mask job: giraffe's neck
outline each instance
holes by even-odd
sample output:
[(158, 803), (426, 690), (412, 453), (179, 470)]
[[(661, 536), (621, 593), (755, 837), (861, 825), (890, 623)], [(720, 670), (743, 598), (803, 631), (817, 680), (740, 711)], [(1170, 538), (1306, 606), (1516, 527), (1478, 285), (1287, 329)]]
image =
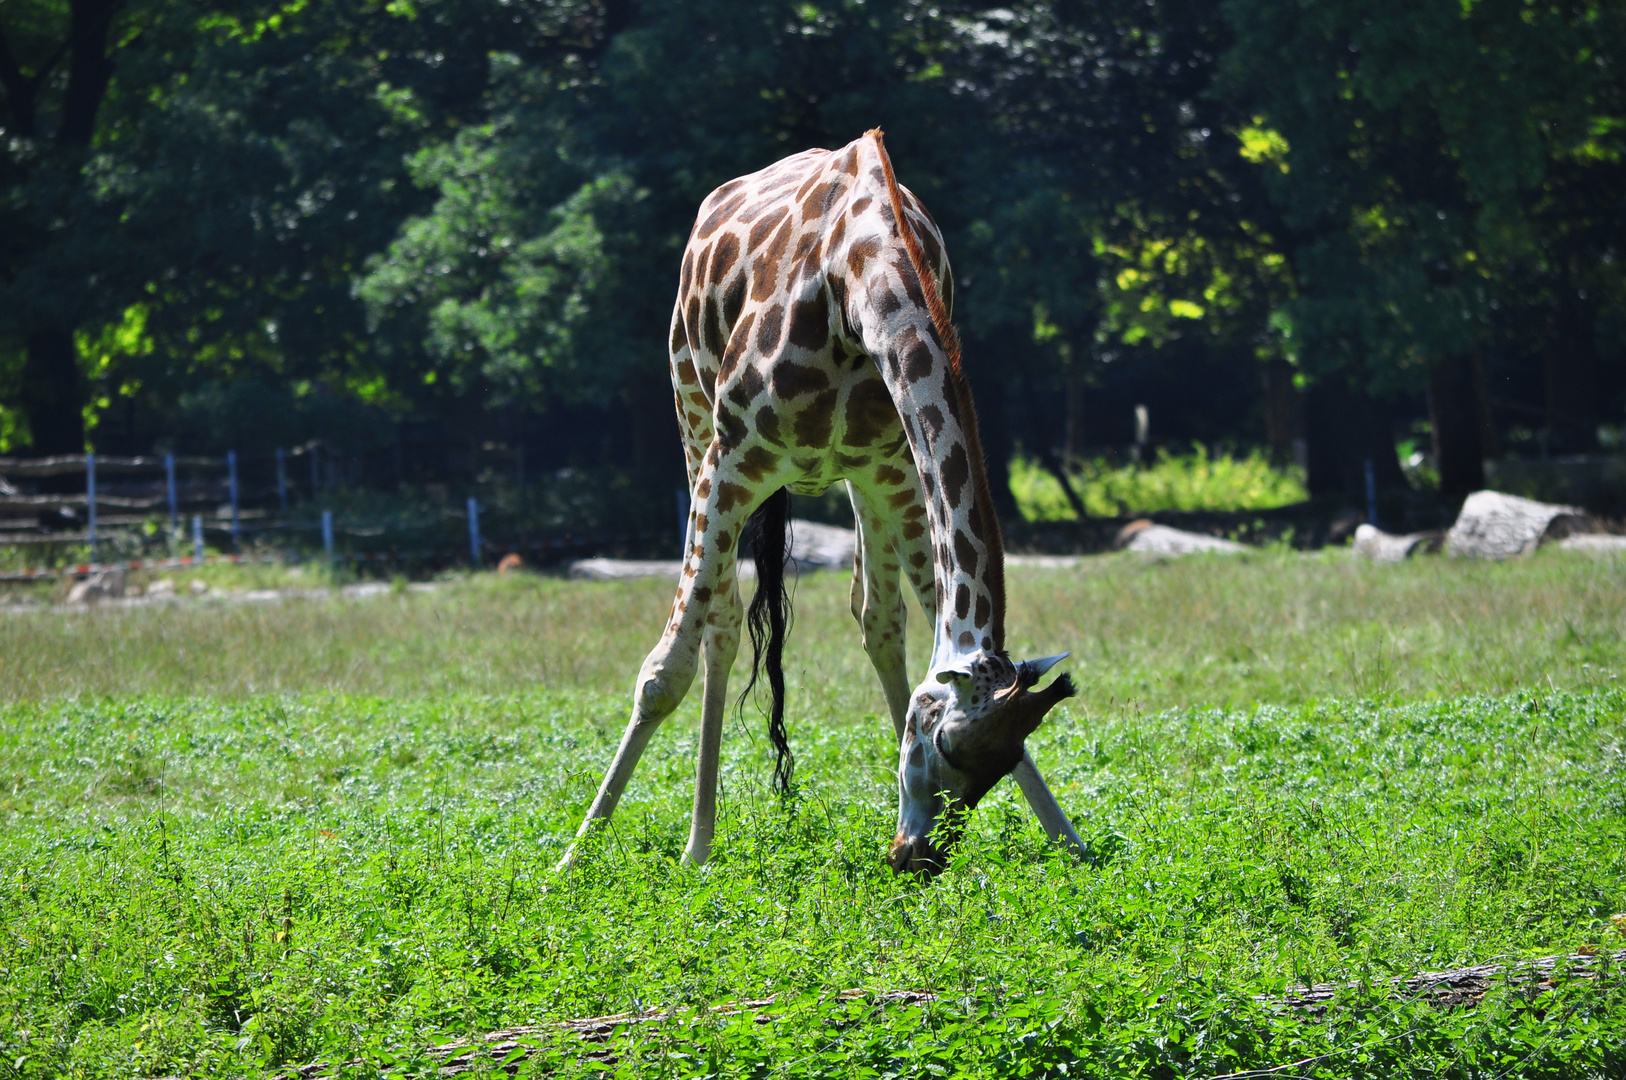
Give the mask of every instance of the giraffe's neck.
[(878, 131), (866, 140), (874, 149), (873, 167), (885, 201), (873, 216), (878, 235), (866, 238), (855, 233), (849, 243), (848, 258), (866, 349), (876, 358), (904, 425), (926, 497), (933, 540), (936, 589), (936, 622), (932, 669), (939, 672), (981, 653), (1003, 653), (1004, 586), (1002, 537), (991, 503), (973, 402), (960, 368), (958, 345), (940, 291), (912, 229)]
[(927, 498), (933, 542), (936, 589), (936, 624), (931, 667), (933, 671), (960, 667), (975, 654), (1003, 652), (1004, 581), (1002, 539), (988, 493), (969, 395), (955, 393), (952, 385), (944, 395), (908, 393), (898, 401), (900, 413), (907, 409), (905, 425)]

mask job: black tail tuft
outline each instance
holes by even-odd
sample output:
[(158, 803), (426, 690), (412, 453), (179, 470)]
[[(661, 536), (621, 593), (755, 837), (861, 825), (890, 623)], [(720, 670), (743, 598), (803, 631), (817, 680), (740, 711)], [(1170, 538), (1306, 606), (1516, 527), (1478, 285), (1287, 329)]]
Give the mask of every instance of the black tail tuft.
[(784, 680), (782, 664), (783, 648), (791, 612), (785, 572), (790, 558), (790, 517), (791, 497), (788, 488), (781, 488), (768, 497), (751, 515), (745, 533), (752, 549), (758, 584), (747, 614), (747, 628), (753, 646), (752, 675), (741, 695), (741, 705), (757, 683), (759, 671), (765, 671), (771, 692), (769, 736), (776, 755), (774, 786), (782, 793), (788, 792), (794, 762), (784, 723)]

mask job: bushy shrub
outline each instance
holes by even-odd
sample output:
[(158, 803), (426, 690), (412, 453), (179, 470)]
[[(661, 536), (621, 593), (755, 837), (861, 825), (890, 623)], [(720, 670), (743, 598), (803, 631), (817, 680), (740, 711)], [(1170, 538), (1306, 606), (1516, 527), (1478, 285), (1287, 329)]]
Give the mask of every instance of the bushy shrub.
[[(1307, 498), (1302, 468), (1278, 468), (1258, 449), (1239, 459), (1226, 452), (1212, 458), (1206, 448), (1197, 443), (1189, 454), (1177, 455), (1160, 448), (1152, 464), (1120, 466), (1103, 457), (1069, 463), (1069, 473), (1089, 515), (1108, 516), (1163, 510), (1260, 510), (1289, 504)], [(1056, 478), (1031, 459), (1017, 456), (1010, 465), (1010, 485), (1024, 519), (1032, 521), (1072, 520), (1075, 516)]]

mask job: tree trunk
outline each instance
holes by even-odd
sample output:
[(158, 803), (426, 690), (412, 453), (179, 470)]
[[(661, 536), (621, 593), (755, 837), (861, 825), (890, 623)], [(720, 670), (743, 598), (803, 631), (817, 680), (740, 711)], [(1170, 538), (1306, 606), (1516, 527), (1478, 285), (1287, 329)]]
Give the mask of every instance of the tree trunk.
[[(1005, 521), (1019, 520), (1020, 513), (1009, 483), (1009, 464), (1013, 454), (1013, 442), (1007, 411), (1007, 383), (991, 370), (988, 363), (969, 362), (964, 366), (977, 409), (979, 431), (984, 453), (986, 473), (996, 516)], [(992, 357), (994, 346), (980, 340), (967, 350), (969, 355), (977, 357)]]
[[(83, 411), (85, 390), (79, 373), (73, 335), (74, 316), (60, 316), (44, 325), (35, 322), (26, 335), (24, 364), (18, 398), (29, 424), (35, 454), (82, 453), (86, 444)], [(72, 166), (63, 173), (72, 179), (66, 188), (76, 187), (80, 177), (77, 158), (91, 145), (100, 109), (113, 74), (114, 60), (107, 47), (111, 24), (123, 0), (70, 0), (69, 33), (56, 54), (68, 57), (68, 74), (59, 123), (52, 142), (66, 149)], [(21, 103), (27, 128), (34, 127), (33, 88), (57, 61), (53, 58), (44, 70), (24, 79), (7, 47), (0, 50), (0, 74), (4, 79), (14, 115)], [(71, 205), (72, 190), (57, 191), (60, 206)], [(63, 306), (70, 310), (85, 307), (70, 298)]]
[(1394, 447), (1392, 432), (1377, 403), (1364, 393), (1353, 389), (1335, 375), (1314, 383), (1304, 398), (1305, 435), (1308, 453), (1307, 484), (1312, 497), (1342, 497), (1357, 505), (1365, 505), (1365, 463), (1371, 460), (1377, 485), (1382, 489), (1403, 486), (1405, 482)]
[(33, 454), (42, 455), (81, 453), (85, 448), (83, 408), (85, 398), (71, 332), (51, 327), (28, 335), (18, 398), (30, 426)]
[(1074, 488), (1062, 462), (1056, 457), (1044, 411), (1030, 372), (1024, 370), (1023, 382), (1029, 423), (1033, 433), (1031, 441), (1042, 466), (1056, 479), (1078, 520), (1086, 520), (1089, 516), (1084, 504)]
[(1545, 417), (1548, 450), (1557, 453), (1585, 452), (1594, 448), (1602, 398), (1602, 381), (1595, 340), (1595, 301), (1581, 300), (1574, 289), (1565, 287), (1553, 333), (1549, 337), (1544, 360)]
[(1275, 360), (1263, 369), (1267, 439), (1275, 459), (1280, 462), (1293, 460), (1293, 442), (1305, 438), (1305, 408), (1304, 395), (1294, 384), (1294, 369), (1286, 361)]
[(1485, 487), (1483, 460), (1485, 456), (1480, 386), (1476, 384), (1473, 357), (1463, 354), (1440, 360), (1430, 373), (1428, 396), (1434, 454), (1440, 477), (1441, 493), (1449, 497), (1461, 497)]
[(58, 144), (88, 148), (92, 139), (98, 114), (113, 73), (114, 62), (106, 47), (112, 21), (123, 0), (70, 0), (71, 15), (68, 42), (70, 63), (68, 83), (63, 100), (62, 118), (56, 136)]
[(1082, 457), (1084, 444), (1084, 423), (1085, 387), (1083, 374), (1074, 367), (1070, 367), (1066, 379), (1066, 406), (1063, 451), (1067, 459), (1077, 459)]

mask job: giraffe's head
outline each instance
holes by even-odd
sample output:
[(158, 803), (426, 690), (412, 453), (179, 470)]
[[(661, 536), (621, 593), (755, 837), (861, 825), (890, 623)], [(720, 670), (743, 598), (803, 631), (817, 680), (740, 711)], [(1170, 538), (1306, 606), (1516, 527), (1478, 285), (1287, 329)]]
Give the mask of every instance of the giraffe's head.
[(993, 786), (1022, 760), (1025, 740), (1057, 703), (1075, 693), (1071, 679), (1064, 673), (1044, 689), (1032, 691), (1040, 678), (1067, 654), (1016, 664), (1002, 654), (981, 653), (957, 667), (935, 672), (916, 690), (909, 709), (899, 760), (899, 823), (888, 860), (894, 871), (934, 875), (945, 867), (964, 816)]

